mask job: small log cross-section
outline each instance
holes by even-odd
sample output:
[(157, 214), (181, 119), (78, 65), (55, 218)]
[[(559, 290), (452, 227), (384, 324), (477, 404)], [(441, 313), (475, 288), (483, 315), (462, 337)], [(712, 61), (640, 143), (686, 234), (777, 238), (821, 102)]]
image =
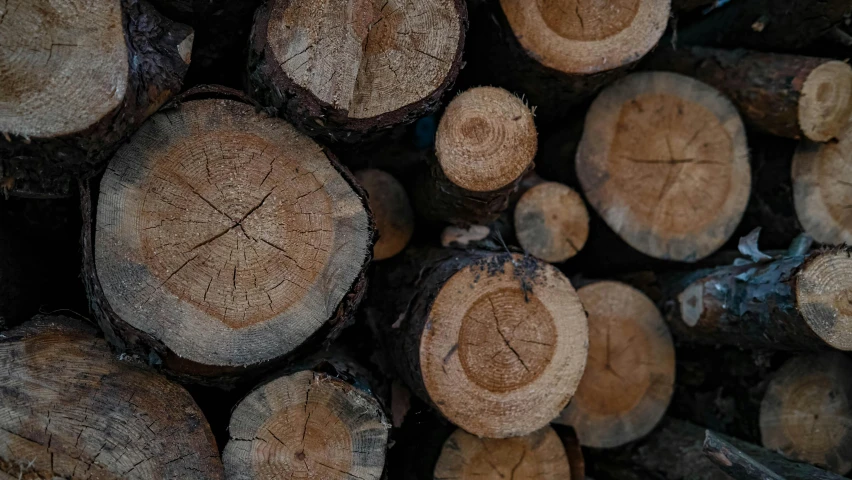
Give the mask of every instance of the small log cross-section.
[(249, 55), (249, 71), (252, 95), (272, 106), (301, 129), (334, 141), (354, 142), (377, 130), (412, 121), (435, 110), (443, 93), (452, 84), (460, 69), (467, 17), (464, 0), (349, 0), (345, 1), (311, 0), (307, 1), (271, 0), (259, 9), (255, 16)]
[(743, 348), (757, 348), (803, 350), (820, 350), (829, 346), (844, 350), (852, 350), (852, 307), (849, 301), (852, 296), (852, 259), (848, 248), (835, 248), (814, 252), (806, 256), (782, 257), (768, 262), (703, 270), (684, 278), (663, 283), (664, 296), (673, 300), (667, 314), (670, 325), (679, 338), (697, 343), (734, 345)]
[(796, 460), (815, 464), (844, 476), (852, 469), (852, 362), (841, 352), (828, 352), (823, 354), (793, 358), (783, 365), (771, 381), (760, 407), (760, 421), (761, 441), (764, 446)]
[(698, 47), (660, 48), (643, 63), (651, 69), (672, 71), (693, 77), (714, 87), (730, 98), (748, 123), (770, 134), (796, 139), (805, 138), (822, 142), (830, 140), (840, 134), (852, 112), (852, 67), (841, 61), (803, 56), (762, 53), (739, 49), (729, 50)]
[(583, 247), (588, 237), (589, 227), (589, 219), (588, 212), (580, 195), (571, 188), (556, 182), (545, 182), (531, 188), (519, 199), (514, 211), (514, 224), (515, 234), (521, 247), (526, 251), (548, 262), (562, 262), (576, 255)]
[(797, 218), (806, 232), (817, 241), (826, 244), (852, 244), (852, 171), (848, 168), (852, 158), (852, 121), (839, 136), (837, 141), (821, 144), (804, 141), (800, 143), (793, 156), (792, 173), (793, 196)]
[(68, 1), (56, 3), (45, 0), (8, 0), (0, 9), (0, 135), (0, 166), (4, 183), (15, 182), (10, 190), (23, 194), (63, 194), (74, 176), (89, 174), (101, 166), (99, 162), (107, 159), (111, 149), (171, 96), (179, 91), (190, 60), (193, 37), (191, 28), (164, 18), (145, 2), (136, 0)]
[(350, 372), (337, 370), (334, 365), (318, 363), (316, 367), (280, 376), (256, 388), (235, 407), (229, 426), (230, 439), (223, 453), (226, 475), (230, 480), (270, 480), (282, 478), (312, 478), (334, 480), (379, 480), (384, 469), (390, 424), (377, 400), (370, 394), (362, 378), (349, 377)]
[(385, 350), (398, 373), (414, 392), (430, 403), (450, 421), (474, 435), (495, 438), (524, 435), (541, 428), (560, 413), (574, 393), (586, 362), (588, 343), (587, 321), (576, 293), (568, 280), (556, 269), (531, 257), (470, 250), (409, 250), (390, 265), (378, 264), (374, 291), (382, 293), (371, 300), (371, 320), (382, 335)]
[(500, 480), (504, 479), (525, 480), (571, 480), (571, 469), (564, 445), (554, 430), (549, 426), (525, 436), (502, 439), (489, 439), (477, 437), (460, 429), (456, 430), (445, 442), (434, 471), (434, 480)]
[(581, 445), (599, 448), (615, 447), (635, 440), (649, 433), (663, 416), (673, 393), (675, 370), (675, 354), (671, 336), (661, 315), (651, 300), (634, 288), (618, 282), (605, 281), (591, 284), (581, 288), (577, 292), (589, 318), (589, 358), (582, 378), (575, 395), (556, 422), (574, 427)]
[(81, 322), (63, 317), (38, 317), (0, 336), (0, 479), (118, 479), (141, 480), (157, 478), (206, 480), (225, 478), (215, 441), (205, 418), (189, 394), (183, 388), (148, 370), (117, 359), (106, 342), (95, 337), (95, 330)]
[(532, 113), (523, 101), (504, 89), (492, 87), (478, 87), (461, 93), (449, 103), (441, 119), (436, 133), (435, 156), (437, 161), (433, 161), (428, 176), (420, 181), (415, 192), (415, 207), (427, 218), (466, 226), (470, 224), (483, 224), (493, 221), (509, 206), (510, 198), (516, 191), (525, 173), (532, 169), (537, 147), (537, 133)]
[(97, 280), (114, 314), (103, 328), (120, 332), (130, 346), (139, 339), (155, 350), (170, 369), (170, 358), (206, 367), (211, 375), (228, 367), (253, 366), (284, 356), (316, 334), (345, 324), (364, 289), (364, 272), (371, 256), (373, 232), (364, 194), (348, 173), (318, 145), (283, 121), (257, 113), (252, 106), (233, 100), (208, 99), (184, 102), (177, 108), (153, 116), (110, 163), (101, 183), (94, 248)]
[(684, 261), (696, 261), (714, 252), (732, 235), (745, 210), (751, 187), (751, 176), (744, 127), (734, 106), (713, 88), (691, 78), (667, 72), (642, 72), (630, 75), (604, 90), (593, 103), (587, 115), (582, 138), (576, 156), (577, 174), (587, 199), (611, 228), (632, 247), (655, 258)]
[(410, 240), (414, 230), (414, 214), (407, 194), (403, 186), (391, 175), (383, 170), (373, 169), (360, 170), (354, 174), (368, 195), (369, 205), (376, 223), (376, 229), (379, 237), (373, 248), (373, 259), (380, 260), (392, 257), (404, 249)]

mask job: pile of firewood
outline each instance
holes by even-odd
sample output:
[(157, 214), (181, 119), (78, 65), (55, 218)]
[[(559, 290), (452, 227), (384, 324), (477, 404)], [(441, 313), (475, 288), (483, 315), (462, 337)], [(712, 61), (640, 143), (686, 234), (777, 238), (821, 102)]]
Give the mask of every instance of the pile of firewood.
[(852, 307), (852, 178), (852, 3), (848, 0), (289, 0), (7, 0), (0, 7), (0, 248), (0, 479), (637, 479), (836, 479), (852, 472)]

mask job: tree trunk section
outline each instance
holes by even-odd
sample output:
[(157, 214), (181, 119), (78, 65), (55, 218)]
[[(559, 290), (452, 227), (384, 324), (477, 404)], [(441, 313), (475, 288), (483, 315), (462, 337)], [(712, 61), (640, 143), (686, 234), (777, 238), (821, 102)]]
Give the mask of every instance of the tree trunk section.
[(361, 184), (368, 195), (370, 208), (375, 219), (377, 232), (379, 237), (373, 248), (373, 256), (375, 260), (383, 260), (394, 256), (403, 250), (408, 243), (414, 231), (414, 213), (407, 194), (403, 186), (391, 175), (383, 170), (373, 169), (366, 169), (355, 172), (355, 177)]
[(444, 417), (473, 434), (493, 438), (524, 435), (541, 428), (559, 413), (574, 393), (585, 365), (588, 337), (586, 318), (575, 291), (566, 278), (551, 266), (522, 255), (472, 251), (410, 249), (391, 263), (377, 265), (375, 290), (367, 314), (380, 336), (384, 350), (396, 372), (420, 398), (434, 406)]
[(515, 235), (521, 247), (527, 252), (548, 262), (555, 263), (562, 262), (576, 255), (584, 246), (588, 238), (589, 216), (584, 201), (576, 191), (565, 185), (554, 182), (545, 182), (532, 188), (521, 196), (514, 209), (513, 215)]
[(791, 350), (816, 350), (832, 347), (845, 350), (852, 349), (852, 335), (848, 326), (852, 321), (846, 299), (852, 284), (844, 278), (852, 262), (845, 247), (816, 251), (808, 255), (784, 256), (766, 262), (742, 265), (734, 265), (698, 271), (692, 274), (661, 280), (667, 307), (667, 319), (672, 329), (681, 340), (697, 343), (731, 345), (743, 348), (757, 348)]
[(273, 367), (273, 361), (302, 354), (300, 348), (333, 337), (349, 322), (365, 288), (365, 271), (370, 261), (374, 231), (364, 192), (345, 169), (321, 147), (283, 121), (256, 112), (252, 106), (232, 99), (187, 100), (151, 118), (126, 146), (117, 153), (100, 182), (96, 213), (90, 192), (83, 186), (85, 277), (92, 307), (109, 339), (119, 347), (161, 360), (166, 368), (174, 373), (211, 381), (227, 381), (247, 367)]
[(190, 396), (182, 387), (131, 362), (118, 360), (105, 341), (95, 337), (95, 329), (65, 317), (37, 317), (30, 322), (0, 335), (0, 379), (4, 388), (0, 391), (0, 444), (5, 445), (0, 454), (0, 472), (9, 478), (132, 479), (171, 478), (200, 479), (223, 479), (224, 475), (215, 441), (205, 418)]
[(303, 365), (258, 386), (236, 405), (231, 418), (229, 430), (230, 438), (222, 455), (227, 477), (234, 480), (259, 480), (283, 478), (321, 478), (331, 480), (347, 480), (353, 478), (376, 480), (382, 478), (391, 425), (378, 401), (370, 392), (369, 381), (362, 368), (346, 357), (332, 354), (310, 359)]
[(272, 0), (258, 9), (251, 35), (248, 65), (252, 96), (278, 110), (280, 114), (311, 135), (318, 135), (331, 142), (355, 143), (374, 137), (376, 133), (396, 125), (409, 123), (436, 110), (444, 92), (452, 85), (462, 65), (461, 59), (467, 25), (467, 10), (463, 0), (442, 0), (433, 2), (371, 1), (366, 2), (352, 0), (345, 2)]
[(825, 142), (840, 134), (852, 110), (852, 67), (841, 61), (811, 57), (762, 53), (739, 49), (727, 50), (698, 47), (660, 48), (642, 64), (650, 69), (672, 71), (693, 77), (718, 89), (733, 101), (747, 122), (757, 128), (773, 135), (797, 139), (802, 138)]
[[(6, 139), (0, 142), (0, 175), (3, 193), (27, 196), (69, 196), (76, 178), (91, 175), (99, 169), (125, 138), (180, 89), (190, 61), (194, 33), (189, 27), (166, 19), (143, 0), (115, 0), (77, 5), (80, 1), (71, 2), (66, 10), (40, 0), (33, 2), (9, 2), (0, 13), (4, 21), (0, 30), (0, 43), (6, 37), (17, 49), (10, 53), (17, 60), (0, 74), (0, 93), (4, 106), (0, 111), (0, 134)], [(43, 37), (54, 38), (50, 48), (44, 48)], [(31, 46), (21, 42), (22, 37), (36, 43)]]

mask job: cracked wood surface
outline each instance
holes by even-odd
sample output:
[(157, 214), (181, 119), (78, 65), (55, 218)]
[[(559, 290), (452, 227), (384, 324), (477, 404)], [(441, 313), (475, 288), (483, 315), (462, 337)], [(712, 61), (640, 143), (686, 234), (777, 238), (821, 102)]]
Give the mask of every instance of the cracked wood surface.
[(78, 321), (62, 317), (38, 317), (16, 329), (7, 331), (0, 338), (0, 459), (0, 477), (28, 480), (45, 478), (92, 479), (222, 479), (223, 471), (214, 439), (206, 420), (190, 396), (183, 388), (148, 370), (117, 359), (104, 340), (96, 338), (94, 329)]

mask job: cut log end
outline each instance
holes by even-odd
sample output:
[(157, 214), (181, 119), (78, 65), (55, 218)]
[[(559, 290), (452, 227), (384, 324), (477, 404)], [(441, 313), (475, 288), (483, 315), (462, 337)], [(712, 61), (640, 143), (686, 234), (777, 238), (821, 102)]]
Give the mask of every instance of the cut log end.
[(583, 247), (588, 237), (589, 227), (589, 219), (588, 212), (580, 195), (571, 188), (557, 182), (546, 182), (535, 186), (526, 192), (517, 203), (514, 213), (514, 223), (516, 235), (521, 247), (530, 253), (549, 262), (562, 262), (576, 255)]
[(524, 49), (546, 66), (568, 74), (589, 74), (613, 69), (635, 62), (654, 47), (665, 31), (670, 11), (670, 2), (663, 0), (621, 0), (604, 5), (576, 0), (500, 0), (500, 5), (516, 37)]
[(91, 478), (140, 480), (153, 478), (222, 479), (223, 473), (214, 438), (201, 411), (183, 388), (152, 372), (118, 360), (104, 340), (96, 338), (94, 329), (74, 320), (61, 317), (40, 317), (14, 330), (5, 331), (0, 340), (0, 362), (4, 367), (0, 373), (0, 446), (0, 478), (18, 479)]
[(796, 277), (796, 299), (799, 311), (812, 330), (829, 345), (840, 350), (852, 351), (852, 259), (848, 248), (832, 249), (808, 259), (803, 265)]
[(3, 67), (0, 71), (0, 132), (28, 137), (54, 137), (82, 131), (95, 124), (121, 104), (128, 84), (128, 52), (122, 24), (122, 9), (120, 0), (89, 2), (75, 0), (58, 7), (45, 0), (9, 2), (0, 11), (0, 44), (2, 48)]
[(589, 111), (576, 159), (578, 177), (588, 200), (612, 229), (634, 248), (652, 257), (684, 261), (695, 261), (707, 256), (724, 244), (733, 232), (744, 212), (751, 188), (751, 176), (744, 127), (738, 113), (731, 103), (711, 87), (685, 76), (663, 72), (645, 72), (631, 75), (608, 88), (595, 100)]
[(562, 410), (575, 390), (585, 365), (588, 335), (585, 314), (569, 281), (552, 266), (519, 255), (495, 257), (476, 263), (455, 273), (442, 287), (433, 303), (421, 337), (420, 362), (423, 382), (431, 400), (450, 421), (476, 435), (495, 438), (527, 434), (544, 426)]
[(323, 0), (296, 2), (277, 0), (271, 4), (269, 18), (264, 35), (269, 62), (280, 67), (281, 73), (294, 84), (310, 92), (317, 101), (343, 112), (351, 119), (374, 119), (424, 101), (427, 97), (442, 89), (458, 63), (464, 27), (456, 0), (439, 0), (427, 2), (414, 2), (367, 0), (350, 0), (342, 2)]
[(618, 282), (605, 281), (591, 284), (578, 290), (578, 295), (589, 316), (589, 357), (583, 377), (572, 401), (560, 416), (558, 422), (573, 426), (582, 445), (600, 448), (612, 448), (635, 440), (649, 433), (663, 416), (673, 393), (675, 369), (675, 353), (671, 336), (661, 315), (651, 300), (634, 288)]
[(517, 480), (571, 480), (571, 470), (564, 446), (555, 431), (549, 426), (525, 436), (503, 439), (491, 439), (479, 438), (460, 429), (456, 430), (444, 443), (434, 471), (434, 479), (473, 479), (498, 480), (511, 478)]
[(401, 184), (391, 175), (381, 170), (375, 169), (367, 169), (355, 173), (356, 178), (362, 185), (368, 194), (370, 207), (375, 221), (379, 237), (373, 248), (373, 255), (375, 260), (383, 260), (394, 256), (404, 249), (411, 238), (414, 228), (414, 214), (407, 193)]
[(291, 375), (280, 377), (254, 390), (238, 404), (232, 415), (229, 428), (230, 439), (223, 453), (226, 476), (234, 480), (256, 480), (284, 478), (317, 478), (340, 480), (356, 478), (378, 480), (384, 468), (389, 425), (378, 402), (372, 397), (344, 381), (328, 375), (309, 371), (301, 371)]
[(852, 469), (852, 386), (852, 363), (845, 355), (838, 352), (830, 352), (818, 355), (794, 358), (786, 362), (771, 381), (760, 407), (760, 423), (761, 439), (764, 446), (794, 459), (819, 465), (843, 476)]
[(279, 357), (294, 349), (336, 315), (338, 307), (364, 270), (372, 238), (369, 216), (363, 200), (322, 148), (284, 122), (257, 114), (251, 106), (234, 101), (200, 100), (183, 103), (178, 110), (157, 114), (116, 154), (101, 182), (95, 248), (97, 275), (108, 301), (121, 320), (157, 339), (179, 356), (204, 365), (219, 366), (252, 365)]
[(464, 92), (451, 101), (441, 119), (436, 135), (436, 155), (443, 172), (450, 181), (461, 188), (476, 192), (494, 191), (506, 186), (517, 180), (530, 166), (537, 149), (537, 134), (532, 113), (523, 101), (504, 89), (489, 87), (479, 87)]
[(847, 167), (852, 156), (852, 122), (838, 136), (838, 141), (821, 144), (806, 141), (801, 143), (793, 156), (792, 173), (793, 192), (796, 214), (805, 231), (817, 241), (826, 244), (852, 243), (852, 211), (849, 207), (852, 203), (852, 174)]
[(800, 127), (807, 138), (816, 141), (828, 141), (840, 134), (847, 123), (852, 112), (852, 68), (847, 63), (839, 61), (828, 61), (815, 68), (806, 78), (802, 87), (802, 94), (799, 100), (798, 114)]

